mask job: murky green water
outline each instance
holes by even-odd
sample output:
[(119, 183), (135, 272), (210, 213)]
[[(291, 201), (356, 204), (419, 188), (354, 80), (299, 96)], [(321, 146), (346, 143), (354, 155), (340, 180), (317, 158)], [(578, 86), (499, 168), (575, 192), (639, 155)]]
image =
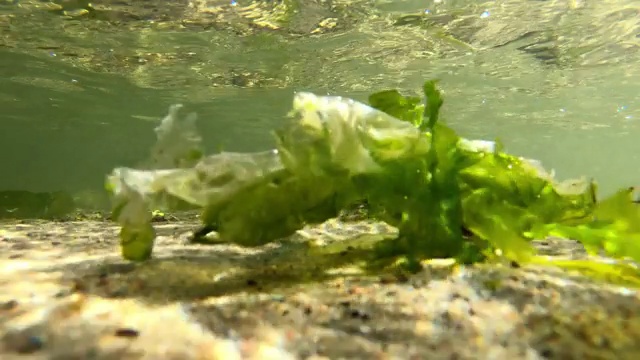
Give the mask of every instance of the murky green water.
[(134, 165), (144, 160), (154, 140), (153, 127), (171, 104), (180, 102), (199, 114), (199, 123), (210, 150), (257, 151), (271, 146), (270, 130), (281, 125), (295, 90), (309, 90), (364, 99), (368, 92), (393, 87), (413, 92), (427, 78), (439, 78), (446, 95), (445, 112), (447, 121), (468, 138), (500, 138), (511, 152), (542, 160), (562, 178), (586, 175), (597, 177), (605, 193), (621, 186), (640, 184), (640, 4), (637, 0), (404, 1), (344, 0), (326, 1), (238, 1), (236, 5), (223, 0), (119, 2), (110, 0), (96, 1), (92, 9), (82, 0), (59, 0), (57, 4), (34, 0), (0, 0), (0, 162), (0, 190), (63, 191), (77, 192), (101, 188), (106, 174), (115, 166)]

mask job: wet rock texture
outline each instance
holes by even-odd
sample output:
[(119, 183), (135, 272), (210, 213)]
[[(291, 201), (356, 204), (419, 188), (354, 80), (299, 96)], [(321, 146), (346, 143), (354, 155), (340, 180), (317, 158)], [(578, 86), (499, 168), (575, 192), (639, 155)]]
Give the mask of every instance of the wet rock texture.
[[(640, 354), (640, 297), (635, 290), (596, 282), (549, 267), (478, 266), (458, 268), (436, 262), (414, 276), (391, 273), (364, 275), (344, 266), (323, 273), (294, 249), (273, 245), (251, 249), (225, 245), (210, 246), (187, 244), (186, 238), (196, 224), (179, 222), (156, 224), (160, 234), (154, 259), (142, 265), (123, 262), (117, 254), (117, 228), (110, 223), (98, 221), (66, 222), (4, 222), (0, 232), (0, 359), (28, 358), (37, 359), (448, 359), (637, 359)], [(556, 256), (579, 257), (585, 255), (576, 244), (559, 240), (540, 243), (546, 253)]]

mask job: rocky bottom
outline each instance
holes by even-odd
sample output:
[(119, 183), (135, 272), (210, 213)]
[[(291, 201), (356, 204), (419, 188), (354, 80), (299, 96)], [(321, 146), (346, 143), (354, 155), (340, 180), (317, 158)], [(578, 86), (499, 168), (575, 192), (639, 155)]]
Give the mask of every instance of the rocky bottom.
[[(400, 273), (365, 274), (345, 264), (329, 269), (305, 258), (304, 246), (272, 244), (250, 249), (235, 246), (190, 244), (187, 240), (196, 223), (176, 221), (157, 224), (159, 234), (153, 260), (137, 265), (120, 260), (117, 244), (118, 227), (103, 221), (52, 222), (40, 221), (0, 222), (0, 359), (390, 359), (640, 359), (640, 298), (636, 290), (595, 281), (551, 267), (482, 265), (457, 268), (445, 261), (434, 262), (412, 277)], [(575, 242), (551, 240), (536, 245), (551, 256), (579, 257), (585, 254)], [(353, 225), (344, 223), (345, 233)]]

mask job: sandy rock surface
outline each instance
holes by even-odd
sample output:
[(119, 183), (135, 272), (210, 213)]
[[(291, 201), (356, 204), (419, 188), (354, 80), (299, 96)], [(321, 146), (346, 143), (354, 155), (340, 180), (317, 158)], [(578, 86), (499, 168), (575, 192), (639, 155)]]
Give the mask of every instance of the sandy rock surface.
[[(453, 268), (444, 263), (434, 265), (411, 277), (395, 274), (363, 275), (346, 267), (323, 272), (306, 260), (300, 251), (275, 244), (251, 250), (227, 245), (211, 246), (188, 244), (186, 240), (195, 224), (178, 222), (157, 224), (159, 235), (155, 258), (144, 264), (131, 264), (120, 260), (117, 247), (117, 226), (101, 221), (64, 222), (24, 221), (19, 223), (6, 221), (0, 224), (0, 358), (8, 359), (464, 359), (640, 359), (640, 298), (636, 290), (601, 284), (548, 267), (495, 267)], [(544, 251), (580, 256), (580, 249), (574, 243), (539, 243)]]

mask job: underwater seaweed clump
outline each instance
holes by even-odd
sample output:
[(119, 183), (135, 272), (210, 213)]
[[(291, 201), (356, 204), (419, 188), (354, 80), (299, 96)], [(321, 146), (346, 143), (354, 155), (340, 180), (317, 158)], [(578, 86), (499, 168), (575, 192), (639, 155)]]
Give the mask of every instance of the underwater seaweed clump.
[(121, 253), (128, 260), (143, 261), (151, 256), (155, 236), (151, 221), (151, 208), (163, 204), (187, 203), (202, 208), (203, 232), (216, 230), (220, 240), (248, 246), (256, 246), (287, 237), (307, 224), (325, 222), (356, 201), (367, 200), (370, 215), (398, 228), (399, 238), (370, 244), (370, 262), (391, 261), (403, 256), (411, 266), (430, 258), (454, 258), (465, 264), (499, 257), (518, 262), (529, 262), (535, 254), (529, 240), (557, 236), (580, 240), (592, 254), (603, 250), (612, 257), (640, 260), (640, 208), (631, 201), (631, 190), (625, 189), (602, 201), (597, 201), (595, 182), (585, 179), (559, 182), (536, 161), (508, 154), (495, 142), (462, 138), (439, 120), (439, 111), (443, 101), (434, 81), (427, 81), (423, 88), (424, 98), (404, 96), (394, 89), (371, 94), (368, 105), (346, 98), (300, 93), (295, 94), (290, 124), (274, 133), (277, 141), (276, 149), (257, 153), (220, 153), (204, 157), (193, 114), (182, 121), (176, 114), (180, 106), (174, 106), (157, 130), (158, 141), (153, 156), (162, 156), (161, 164), (175, 164), (175, 168), (148, 170), (116, 168), (108, 178), (107, 186), (114, 198), (113, 219), (121, 225)]

